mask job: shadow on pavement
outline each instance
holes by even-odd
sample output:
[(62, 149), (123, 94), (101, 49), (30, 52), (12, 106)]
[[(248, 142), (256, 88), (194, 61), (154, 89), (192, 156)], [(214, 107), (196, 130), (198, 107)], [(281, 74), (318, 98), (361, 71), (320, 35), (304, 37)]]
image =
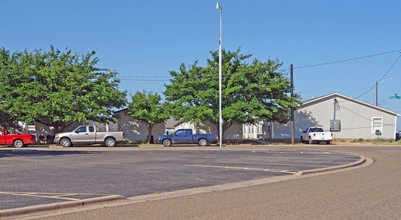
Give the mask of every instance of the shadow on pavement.
[(40, 156), (55, 156), (66, 155), (70, 155), (87, 154), (85, 155), (94, 154), (98, 154), (103, 152), (89, 151), (43, 151), (32, 149), (8, 149), (6, 150), (0, 150), (0, 158), (6, 157), (33, 156), (31, 157)]

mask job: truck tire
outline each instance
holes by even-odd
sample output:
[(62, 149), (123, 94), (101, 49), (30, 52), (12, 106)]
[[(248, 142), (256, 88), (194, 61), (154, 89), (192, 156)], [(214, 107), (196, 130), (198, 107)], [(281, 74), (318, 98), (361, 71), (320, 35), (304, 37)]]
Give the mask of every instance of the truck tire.
[(299, 138), (301, 139), (301, 143), (305, 143), (305, 141), (304, 141), (302, 136)]
[(206, 146), (208, 143), (209, 142), (205, 139), (200, 139), (198, 142), (199, 146)]
[(19, 148), (23, 147), (24, 145), (23, 141), (18, 139), (16, 140), (14, 140), (13, 145), (14, 147)]
[(63, 147), (71, 147), (72, 145), (71, 140), (67, 138), (62, 138), (60, 141), (60, 145)]
[(326, 141), (326, 144), (329, 145), (330, 143), (330, 141)]
[(171, 140), (167, 139), (163, 140), (163, 143), (164, 147), (170, 147), (172, 144)]
[(107, 147), (112, 147), (116, 146), (116, 140), (114, 138), (108, 137), (107, 139), (106, 137), (105, 144)]

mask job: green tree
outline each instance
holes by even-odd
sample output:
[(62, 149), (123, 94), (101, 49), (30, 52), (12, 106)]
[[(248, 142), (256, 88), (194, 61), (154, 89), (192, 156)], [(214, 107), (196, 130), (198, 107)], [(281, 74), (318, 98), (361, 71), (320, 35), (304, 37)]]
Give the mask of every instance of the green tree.
[[(11, 128), (16, 128), (18, 127), (17, 122), (17, 115), (15, 112), (9, 111), (10, 107), (8, 103), (7, 103), (2, 99), (0, 99), (0, 127), (8, 129)], [(20, 54), (15, 54), (11, 55), (10, 52), (2, 48), (0, 51), (0, 78), (6, 70), (10, 70), (15, 69), (17, 65), (17, 61), (20, 56)], [(7, 83), (5, 83), (2, 79), (0, 82), (0, 94), (4, 94), (3, 93), (7, 87)], [(12, 83), (12, 79), (8, 78), (4, 79), (9, 83)]]
[[(268, 59), (265, 63), (257, 59), (253, 59), (250, 63), (246, 62), (251, 58), (251, 55), (241, 55), (239, 49), (234, 52), (222, 50), (222, 100), (223, 132), (233, 124), (253, 124), (261, 120), (266, 120), (284, 123), (289, 121), (291, 107), (295, 107), (295, 104), (299, 102), (299, 96), (289, 97), (290, 87), (290, 83), (287, 77), (282, 73), (278, 71), (282, 64), (277, 60)], [(172, 114), (176, 119), (180, 119), (184, 121), (205, 122), (210, 122), (218, 128), (219, 122), (219, 58), (218, 51), (211, 51), (212, 58), (207, 60), (207, 66), (203, 67), (199, 66), (197, 60), (193, 64), (188, 66), (181, 64), (179, 71), (170, 71), (172, 78), (169, 84), (165, 85), (166, 89), (164, 93), (167, 101), (171, 103), (172, 107)]]
[(147, 124), (148, 126), (148, 145), (151, 141), (152, 130), (155, 125), (163, 122), (170, 117), (167, 106), (161, 103), (161, 99), (160, 95), (151, 93), (144, 92), (138, 92), (133, 96), (131, 96), (132, 101), (130, 102), (127, 110), (127, 114), (138, 120)]
[(119, 80), (117, 77), (118, 73), (107, 69), (103, 69), (96, 67), (99, 60), (95, 55), (95, 50), (81, 56), (78, 52), (74, 54), (67, 47), (65, 51), (61, 51), (51, 46), (50, 51), (35, 50), (32, 52), (25, 51), (12, 54), (3, 48), (1, 50), (0, 63), (4, 63), (0, 66), (0, 81), (1, 85), (0, 96), (3, 105), (7, 107), (7, 112), (11, 112), (17, 116), (18, 120), (24, 121), (28, 123), (39, 122), (54, 127), (56, 132), (61, 131), (75, 121), (88, 121), (90, 120), (105, 123), (111, 121), (115, 121), (116, 117), (113, 109), (123, 107), (126, 102), (126, 92), (122, 92), (118, 90)]
[(8, 129), (13, 128), (18, 128), (17, 120), (16, 120), (15, 116), (3, 110), (4, 109), (5, 109), (0, 103), (0, 128)]

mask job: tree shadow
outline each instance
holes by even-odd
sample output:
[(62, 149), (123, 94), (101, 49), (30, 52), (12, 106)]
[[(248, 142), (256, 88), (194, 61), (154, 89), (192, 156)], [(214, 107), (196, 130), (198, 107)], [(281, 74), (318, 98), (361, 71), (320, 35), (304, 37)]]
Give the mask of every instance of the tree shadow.
[(79, 151), (75, 150), (69, 151), (44, 151), (32, 149), (8, 149), (4, 150), (0, 150), (0, 159), (4, 157), (23, 157), (30, 156), (34, 157), (39, 156), (53, 156), (72, 155), (79, 155), (100, 154), (105, 152), (91, 151)]
[[(295, 122), (295, 126), (294, 135), (295, 139), (300, 139), (300, 137), (303, 133), (304, 130), (309, 127), (322, 126), (318, 120), (312, 115), (312, 112), (305, 110), (298, 110), (300, 111), (296, 111), (294, 116)], [(274, 123), (273, 128), (274, 136), (273, 140), (278, 139), (282, 140), (283, 139), (290, 139), (291, 137), (291, 122), (290, 122), (286, 124), (282, 124)]]

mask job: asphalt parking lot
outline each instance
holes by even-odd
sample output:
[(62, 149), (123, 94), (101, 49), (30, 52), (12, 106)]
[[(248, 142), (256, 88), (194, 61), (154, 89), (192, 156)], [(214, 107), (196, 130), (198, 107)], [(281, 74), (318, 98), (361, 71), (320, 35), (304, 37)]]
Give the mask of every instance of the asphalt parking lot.
[(359, 160), (360, 156), (343, 153), (324, 151), (272, 149), (252, 150), (226, 150), (220, 151), (215, 148), (175, 148), (154, 150), (135, 148), (117, 148), (113, 150), (102, 148), (87, 150), (77, 147), (78, 148), (40, 149), (26, 149), (20, 150), (0, 149), (0, 210), (43, 204), (92, 198), (109, 195), (120, 195), (128, 197), (166, 192), (185, 189), (258, 179), (268, 177), (288, 175), (293, 175), (299, 171), (336, 166), (351, 163)]

